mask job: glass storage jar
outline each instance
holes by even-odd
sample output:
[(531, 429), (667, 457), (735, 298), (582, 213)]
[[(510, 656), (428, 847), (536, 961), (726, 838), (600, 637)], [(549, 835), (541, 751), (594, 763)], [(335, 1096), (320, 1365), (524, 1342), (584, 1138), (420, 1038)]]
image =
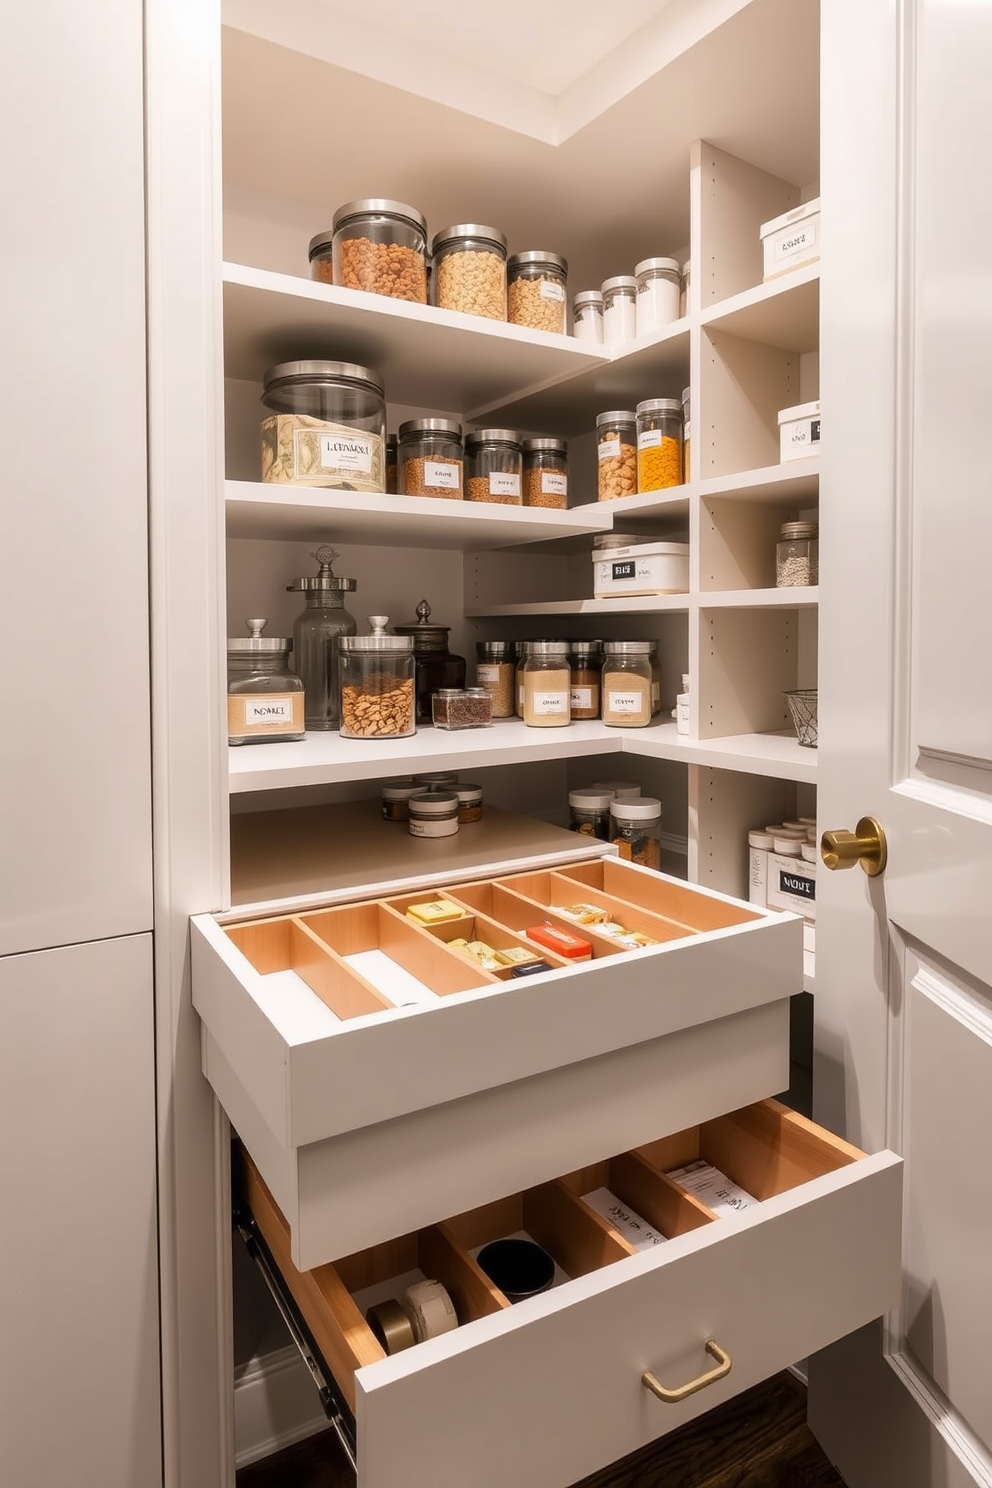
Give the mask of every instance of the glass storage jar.
[(615, 344), (634, 339), (637, 333), (636, 312), (637, 281), (631, 275), (619, 275), (605, 280), (602, 285), (604, 336), (605, 343)]
[(459, 826), (476, 823), (482, 819), (483, 813), (483, 788), (479, 785), (467, 783), (456, 788), (459, 803), (458, 810), (458, 816)]
[(651, 698), (652, 716), (658, 716), (661, 711), (661, 669), (659, 655), (659, 645), (658, 641), (651, 641), (649, 654), (651, 667)]
[(598, 640), (573, 640), (570, 644), (570, 707), (572, 720), (590, 720), (599, 718), (601, 702), (601, 676), (603, 643)]
[(610, 841), (610, 809), (613, 799), (612, 792), (584, 788), (569, 792), (568, 799), (570, 815), (569, 830), (605, 841)]
[(515, 694), (515, 711), (518, 718), (524, 718), (524, 667), (531, 643), (528, 639), (514, 642), (515, 666), (515, 678), (514, 682)]
[(386, 634), (388, 616), (368, 616), (370, 634), (339, 637), (340, 715), (341, 737), (360, 738), (408, 737), (416, 733), (413, 640), (408, 636)]
[(680, 399), (656, 398), (640, 402), (636, 408), (637, 430), (637, 488), (639, 493), (662, 489), (682, 484), (682, 405)]
[(657, 798), (641, 797), (624, 801), (614, 799), (611, 808), (611, 839), (616, 846), (620, 857), (633, 863), (659, 871), (661, 867), (661, 802)]
[(815, 522), (797, 521), (783, 524), (781, 528), (780, 539), (776, 547), (776, 587), (814, 586), (818, 584), (818, 526)]
[(659, 257), (642, 260), (634, 267), (637, 290), (636, 303), (636, 333), (638, 337), (662, 330), (680, 317), (681, 272), (678, 259)]
[(228, 741), (232, 746), (273, 741), (297, 741), (305, 738), (305, 701), (302, 679), (289, 670), (288, 659), (293, 647), (293, 639), (262, 636), (266, 618), (247, 619), (248, 636), (229, 638), (227, 644), (228, 672)]
[(333, 283), (342, 287), (374, 293), (423, 304), (427, 304), (427, 239), (425, 218), (417, 209), (402, 202), (380, 198), (354, 200), (339, 208), (333, 215)]
[(456, 790), (432, 790), (413, 794), (408, 799), (408, 833), (416, 837), (427, 838), (449, 837), (456, 834), (459, 826), (459, 799)]
[(528, 507), (563, 509), (567, 508), (568, 480), (567, 443), (555, 438), (529, 438), (522, 441), (523, 485), (523, 504)]
[(542, 250), (531, 250), (513, 255), (507, 262), (507, 293), (508, 319), (510, 323), (548, 332), (564, 334), (566, 326), (567, 261), (558, 254)]
[(507, 317), (507, 242), (505, 236), (495, 228), (479, 224), (460, 224), (446, 228), (434, 236), (432, 248), (433, 303), (440, 308), (505, 321)]
[(422, 790), (436, 791), (440, 790), (453, 791), (457, 789), (459, 778), (458, 773), (454, 771), (437, 771), (433, 772), (425, 772), (413, 775), (414, 782)]
[(519, 505), (522, 501), (522, 449), (516, 431), (504, 429), (479, 429), (465, 437), (465, 456), (467, 465), (465, 493), (468, 500), (472, 501)]
[(332, 565), (339, 556), (333, 548), (323, 545), (311, 554), (320, 565), (316, 575), (299, 578), (286, 587), (288, 592), (304, 593), (305, 607), (294, 623), (294, 669), (303, 683), (305, 695), (305, 723), (308, 730), (324, 731), (339, 728), (338, 638), (342, 635), (355, 635), (357, 628), (355, 620), (343, 606), (343, 593), (356, 591), (356, 579), (334, 576)]
[(527, 654), (523, 666), (523, 717), (526, 725), (536, 727), (550, 727), (567, 726), (570, 721), (570, 675), (567, 641), (541, 641), (528, 642)]
[(600, 413), (596, 420), (598, 477), (598, 500), (608, 500), (637, 493), (637, 439), (636, 416), (633, 410), (613, 410)]
[(374, 372), (357, 364), (319, 360), (280, 363), (265, 371), (261, 401), (264, 412), (261, 427), (262, 481), (372, 492), (384, 490), (385, 404), (383, 386)]
[(415, 660), (417, 722), (428, 724), (432, 722), (432, 694), (445, 689), (464, 690), (466, 675), (466, 663), (463, 657), (450, 653), (448, 646), (449, 627), (430, 620), (431, 608), (425, 598), (416, 607), (416, 620), (394, 626), (395, 636), (408, 638), (413, 648)]
[(385, 782), (382, 787), (381, 798), (382, 819), (390, 822), (407, 822), (409, 817), (408, 803), (410, 796), (424, 789), (410, 777)]
[(440, 689), (432, 694), (432, 720), (435, 727), (450, 730), (457, 730), (490, 726), (493, 720), (492, 698), (485, 688), (466, 689)]
[(329, 284), (333, 284), (333, 229), (316, 235), (310, 241), (308, 254), (310, 267), (310, 273), (313, 280)]
[(574, 296), (572, 304), (573, 322), (573, 333), (577, 338), (599, 343), (604, 342), (604, 305), (602, 291), (583, 291)]
[(683, 388), (681, 400), (683, 419), (683, 483), (689, 483), (691, 475), (691, 387)]
[(443, 418), (425, 418), (403, 422), (399, 428), (399, 493), (409, 496), (429, 496), (444, 499), (462, 499), (464, 462), (461, 423)]
[(493, 719), (504, 719), (513, 717), (515, 712), (514, 684), (515, 680), (515, 661), (512, 643), (506, 641), (495, 640), (476, 642), (476, 684), (489, 692), (493, 703)]
[(649, 725), (652, 715), (652, 672), (650, 654), (652, 644), (648, 641), (606, 641), (602, 674), (602, 719), (606, 725), (620, 727), (643, 727)]

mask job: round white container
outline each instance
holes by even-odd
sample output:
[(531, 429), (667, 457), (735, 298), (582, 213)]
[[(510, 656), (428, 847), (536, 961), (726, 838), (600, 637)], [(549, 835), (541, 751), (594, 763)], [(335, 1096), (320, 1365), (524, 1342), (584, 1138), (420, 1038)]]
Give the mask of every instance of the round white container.
[(616, 344), (634, 339), (637, 333), (637, 315), (636, 306), (637, 282), (634, 276), (613, 276), (602, 284), (604, 337), (605, 343)]
[(681, 275), (679, 260), (658, 257), (644, 260), (636, 265), (635, 274), (637, 288), (636, 307), (636, 333), (638, 337), (662, 330), (679, 318)]
[(455, 835), (459, 828), (459, 797), (456, 791), (419, 792), (408, 799), (409, 818), (408, 825), (409, 834), (421, 838), (441, 838)]

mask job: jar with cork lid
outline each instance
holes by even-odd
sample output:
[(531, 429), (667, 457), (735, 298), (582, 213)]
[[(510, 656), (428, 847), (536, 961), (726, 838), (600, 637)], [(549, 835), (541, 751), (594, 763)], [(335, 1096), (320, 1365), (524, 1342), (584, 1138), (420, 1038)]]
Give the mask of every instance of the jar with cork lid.
[(370, 634), (339, 637), (341, 736), (347, 738), (398, 738), (412, 736), (416, 731), (413, 640), (410, 636), (387, 634), (388, 616), (369, 616)]
[(276, 741), (299, 741), (305, 739), (305, 701), (303, 680), (288, 669), (293, 645), (292, 638), (262, 636), (267, 619), (255, 618), (246, 620), (248, 636), (229, 638), (227, 644), (228, 672), (228, 741), (231, 746)]

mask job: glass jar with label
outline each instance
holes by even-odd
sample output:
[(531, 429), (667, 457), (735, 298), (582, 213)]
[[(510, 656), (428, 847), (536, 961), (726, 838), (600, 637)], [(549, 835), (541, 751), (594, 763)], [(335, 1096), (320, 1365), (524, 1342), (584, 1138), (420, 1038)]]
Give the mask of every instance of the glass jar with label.
[(678, 735), (688, 736), (690, 732), (691, 704), (689, 674), (681, 674), (681, 691), (676, 698), (676, 706), (675, 713)]
[(407, 496), (425, 496), (460, 500), (463, 496), (463, 453), (461, 424), (456, 421), (442, 418), (425, 418), (403, 422), (399, 428), (399, 451), (398, 492)]
[(601, 344), (604, 340), (604, 325), (603, 296), (600, 290), (582, 292), (574, 296), (572, 305), (574, 337)]
[(332, 565), (339, 555), (329, 546), (323, 545), (311, 554), (320, 565), (316, 575), (299, 578), (287, 587), (288, 592), (304, 593), (306, 606), (294, 623), (293, 667), (303, 684), (305, 695), (305, 727), (320, 732), (335, 729), (339, 727), (338, 640), (341, 635), (355, 635), (357, 628), (355, 620), (343, 606), (343, 593), (356, 591), (356, 580), (334, 576)]
[(567, 263), (560, 255), (544, 250), (530, 250), (513, 255), (507, 262), (507, 296), (508, 318), (510, 323), (552, 333), (565, 334), (566, 324)]
[(529, 438), (522, 441), (523, 473), (523, 504), (528, 507), (563, 509), (567, 507), (568, 479), (567, 445), (564, 440), (553, 438)]
[(441, 838), (455, 835), (459, 827), (459, 800), (457, 792), (436, 790), (416, 793), (408, 797), (408, 831), (410, 835), (422, 838)]
[(606, 725), (618, 727), (644, 727), (650, 723), (652, 715), (652, 673), (650, 655), (651, 645), (650, 641), (606, 641), (602, 675), (602, 719)]
[(636, 416), (634, 410), (609, 410), (598, 415), (596, 421), (598, 482), (598, 498), (601, 502), (637, 493), (637, 441)]
[(427, 304), (427, 243), (426, 220), (417, 209), (402, 202), (379, 198), (354, 200), (339, 208), (333, 215), (333, 283), (341, 287), (375, 293), (422, 304)]
[(457, 787), (459, 826), (474, 824), (483, 818), (483, 789), (480, 785), (466, 783)]
[(479, 224), (460, 224), (448, 227), (434, 235), (432, 246), (433, 303), (440, 308), (505, 321), (507, 317), (507, 242), (505, 236), (495, 228)]
[(660, 872), (661, 866), (661, 803), (659, 799), (641, 796), (637, 799), (622, 801), (614, 799), (611, 809), (611, 839), (618, 849), (619, 856), (628, 861)]
[(465, 492), (467, 500), (517, 505), (522, 505), (522, 448), (516, 431), (504, 429), (479, 429), (465, 437), (465, 454), (467, 466)]
[(682, 405), (680, 399), (657, 398), (645, 400), (636, 407), (637, 430), (637, 488), (639, 493), (668, 488), (682, 483)]
[(279, 363), (266, 371), (263, 378), (261, 438), (261, 471), (262, 481), (358, 491), (383, 492), (385, 475), (385, 405), (383, 387), (375, 373), (357, 364), (318, 360)]
[(570, 673), (567, 641), (540, 641), (529, 642), (523, 669), (523, 716), (525, 724), (534, 727), (552, 727), (567, 726), (570, 721)]
[(691, 475), (691, 387), (683, 388), (681, 399), (683, 419), (683, 483), (689, 483)]
[(514, 717), (515, 711), (515, 659), (512, 642), (496, 640), (476, 642), (476, 684), (486, 689), (492, 698), (492, 715), (494, 720)]
[(681, 274), (679, 260), (660, 257), (645, 259), (634, 266), (637, 289), (636, 308), (636, 332), (638, 337), (662, 330), (680, 317)]
[(600, 698), (603, 642), (597, 640), (573, 640), (570, 644), (570, 696), (571, 718), (575, 720), (591, 720), (599, 718), (601, 702)]
[(793, 587), (814, 586), (818, 584), (818, 525), (814, 522), (796, 521), (783, 524), (781, 528), (780, 539), (776, 547), (776, 587)]
[(604, 341), (609, 344), (615, 344), (635, 339), (637, 332), (637, 315), (636, 308), (637, 282), (633, 275), (613, 276), (602, 283), (604, 334)]
[(464, 658), (449, 652), (448, 641), (450, 627), (431, 620), (431, 607), (425, 598), (416, 607), (416, 620), (394, 626), (395, 636), (409, 638), (413, 647), (415, 659), (417, 718), (418, 723), (430, 724), (432, 720), (432, 694), (442, 690), (464, 690), (466, 677), (466, 663)]
[(342, 738), (398, 738), (412, 736), (416, 731), (413, 642), (409, 636), (387, 634), (388, 616), (369, 616), (369, 635), (342, 636), (339, 640), (340, 712)]
[(266, 618), (246, 620), (249, 636), (229, 638), (227, 645), (228, 671), (228, 743), (233, 745), (305, 739), (305, 699), (302, 679), (289, 670), (288, 660), (294, 644), (291, 638), (263, 637)]
[(570, 815), (569, 827), (572, 831), (604, 841), (610, 841), (610, 810), (613, 799), (612, 792), (585, 788), (569, 792), (568, 799)]

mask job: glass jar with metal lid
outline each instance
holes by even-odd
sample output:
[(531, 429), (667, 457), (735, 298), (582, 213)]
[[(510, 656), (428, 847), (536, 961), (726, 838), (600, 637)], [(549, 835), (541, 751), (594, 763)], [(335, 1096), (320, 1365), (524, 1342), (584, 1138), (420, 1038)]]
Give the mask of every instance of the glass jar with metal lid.
[(339, 637), (340, 725), (342, 737), (355, 738), (407, 737), (416, 733), (413, 642), (409, 636), (387, 634), (388, 616), (369, 616), (370, 634)]
[(465, 453), (467, 466), (465, 494), (468, 500), (518, 505), (522, 503), (522, 448), (516, 431), (505, 429), (479, 429), (465, 437)]
[(459, 798), (456, 790), (434, 790), (415, 793), (408, 798), (408, 833), (416, 837), (427, 838), (448, 837), (456, 834), (459, 826)]
[(523, 666), (523, 716), (525, 724), (534, 727), (549, 727), (566, 726), (570, 721), (570, 673), (567, 641), (553, 641), (542, 640), (529, 642)]
[(507, 240), (496, 228), (479, 224), (458, 224), (444, 229), (433, 236), (432, 251), (433, 296), (437, 307), (504, 321), (507, 317)]
[(566, 326), (567, 261), (559, 255), (545, 250), (530, 250), (513, 255), (507, 262), (507, 285), (508, 319), (510, 323), (548, 332), (564, 334)]
[(654, 398), (639, 403), (636, 408), (637, 428), (637, 488), (639, 493), (668, 488), (682, 483), (682, 405), (680, 399)]
[(463, 657), (450, 653), (448, 646), (450, 627), (431, 621), (431, 607), (424, 598), (416, 608), (416, 620), (394, 626), (396, 636), (408, 638), (413, 648), (415, 658), (417, 722), (428, 724), (432, 722), (432, 694), (442, 690), (464, 690), (466, 677), (466, 663)]
[(383, 385), (373, 371), (357, 364), (319, 360), (281, 363), (268, 369), (263, 378), (261, 444), (263, 481), (379, 493), (384, 490), (385, 406)]
[(572, 307), (573, 323), (573, 334), (578, 338), (602, 344), (604, 337), (604, 303), (601, 291), (593, 290), (580, 292), (573, 297)]
[(305, 728), (321, 732), (339, 727), (338, 638), (343, 635), (355, 635), (357, 628), (355, 620), (343, 606), (343, 593), (356, 591), (356, 579), (334, 576), (332, 565), (339, 556), (331, 546), (323, 545), (311, 554), (320, 565), (316, 575), (299, 578), (286, 587), (288, 591), (305, 594), (305, 607), (294, 622), (294, 668), (305, 688)]
[(423, 304), (427, 304), (427, 221), (415, 207), (394, 200), (373, 198), (352, 201), (339, 208), (333, 215), (333, 281), (335, 285), (384, 295)]
[(776, 587), (814, 586), (818, 584), (818, 523), (807, 521), (795, 521), (782, 524), (780, 538), (776, 548)]
[(598, 500), (610, 500), (637, 493), (637, 447), (636, 416), (633, 410), (610, 410), (598, 415), (596, 421), (598, 477)]
[(628, 861), (660, 872), (661, 866), (661, 803), (659, 799), (640, 796), (635, 799), (622, 801), (615, 798), (611, 807), (611, 838), (618, 849), (619, 856)]
[(651, 642), (644, 640), (606, 641), (602, 673), (602, 720), (606, 725), (618, 727), (644, 727), (650, 723), (652, 715), (652, 691)]
[(605, 280), (602, 285), (604, 332), (604, 341), (614, 344), (634, 339), (637, 333), (636, 309), (637, 282), (634, 276), (620, 275)]
[(461, 423), (443, 418), (424, 418), (403, 422), (399, 428), (399, 471), (398, 488), (400, 493), (409, 496), (426, 496), (458, 500), (463, 498), (463, 473), (464, 461)]
[(636, 332), (638, 337), (662, 330), (680, 317), (681, 271), (679, 260), (660, 257), (642, 260), (635, 266), (635, 276), (637, 288), (636, 307)]
[(262, 636), (266, 618), (247, 619), (248, 636), (229, 638), (227, 644), (228, 672), (228, 741), (232, 746), (273, 741), (297, 741), (305, 738), (303, 680), (289, 670), (288, 660), (294, 643), (290, 638)]
[(315, 281), (331, 284), (334, 282), (333, 271), (333, 229), (318, 234), (310, 240), (308, 253), (311, 277)]
[(516, 717), (523, 719), (524, 715), (524, 667), (531, 644), (531, 640), (518, 640), (513, 643), (515, 659), (514, 692)]
[(513, 646), (510, 641), (493, 640), (476, 642), (476, 684), (486, 689), (492, 698), (492, 715), (494, 720), (514, 717), (515, 708), (514, 688), (515, 666)]
[(571, 640), (570, 645), (570, 710), (572, 720), (590, 720), (599, 718), (601, 703), (601, 677), (603, 654), (603, 643), (599, 640)]
[(563, 439), (541, 437), (525, 439), (522, 443), (523, 471), (523, 504), (528, 507), (563, 509), (567, 507), (568, 477), (567, 444)]

